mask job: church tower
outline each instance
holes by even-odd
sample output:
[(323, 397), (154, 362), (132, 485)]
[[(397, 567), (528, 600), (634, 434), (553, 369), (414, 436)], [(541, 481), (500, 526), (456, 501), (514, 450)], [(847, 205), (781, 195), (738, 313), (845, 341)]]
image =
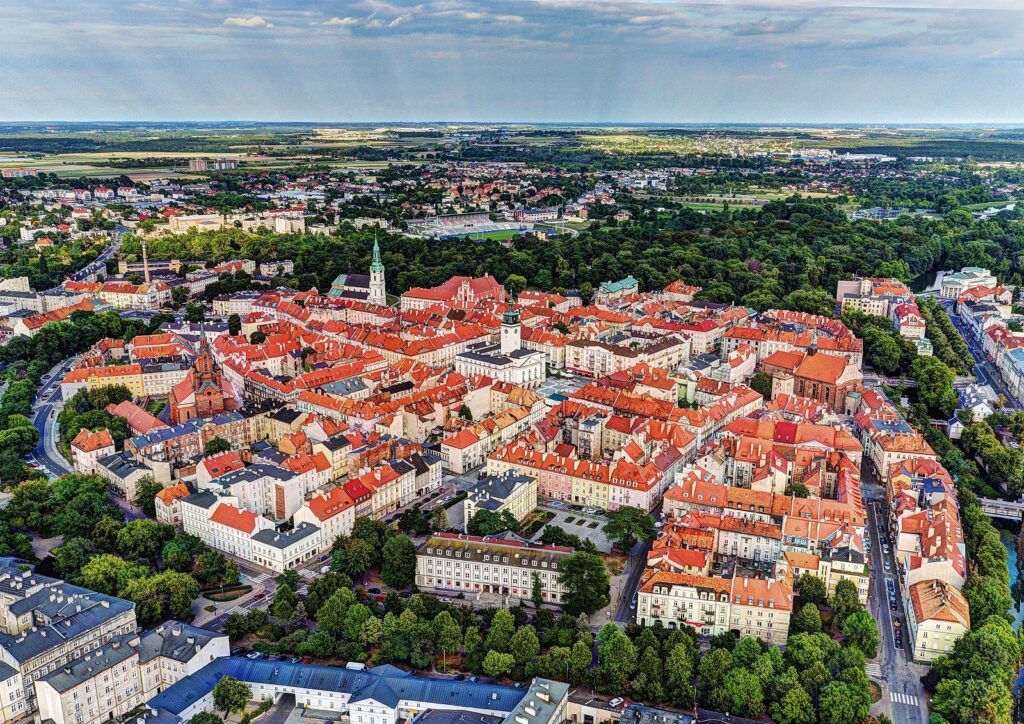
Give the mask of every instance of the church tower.
[(502, 320), (500, 347), (500, 351), (502, 355), (509, 355), (521, 348), (521, 333), (520, 312), (513, 305), (509, 304), (503, 315)]
[(379, 245), (375, 238), (373, 249), (372, 262), (370, 268), (369, 295), (367, 301), (370, 303), (384, 306), (386, 303), (386, 293), (384, 267), (381, 259)]

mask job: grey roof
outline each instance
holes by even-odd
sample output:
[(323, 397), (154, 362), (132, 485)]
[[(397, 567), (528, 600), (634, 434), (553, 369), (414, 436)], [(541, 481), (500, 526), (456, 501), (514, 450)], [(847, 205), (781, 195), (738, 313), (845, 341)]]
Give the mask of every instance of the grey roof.
[(103, 671), (108, 670), (132, 657), (137, 652), (131, 642), (138, 640), (134, 634), (116, 637), (98, 650), (91, 652), (40, 678), (59, 692), (65, 692), (93, 678)]
[(219, 501), (219, 497), (208, 491), (204, 491), (181, 498), (181, 502), (207, 509), (211, 508)]
[(350, 446), (351, 444), (348, 438), (340, 434), (329, 438), (317, 444), (322, 445), (333, 452)]
[(303, 415), (304, 413), (301, 412), (292, 408), (283, 407), (269, 416), (274, 420), (288, 424), (292, 423)]
[[(551, 722), (562, 701), (568, 696), (569, 684), (535, 677), (525, 695), (516, 706), (504, 719), (505, 724), (515, 724), (520, 717), (532, 722)], [(533, 713), (528, 713), (527, 708), (531, 709)]]
[(0, 633), (0, 644), (16, 661), (25, 662), (48, 650), (61, 645), (101, 626), (116, 617), (134, 609), (134, 603), (69, 584), (61, 581), (45, 586), (31, 595), (12, 603), (9, 608), (15, 618), (31, 612), (36, 623), (36, 629), (19, 634)]
[(495, 510), (521, 486), (535, 482), (535, 478), (517, 473), (512, 469), (496, 475), (488, 475), (481, 479), (468, 490), (467, 501), (476, 507), (480, 507), (491, 510)]
[(4, 662), (0, 661), (0, 681), (5, 681), (17, 675), (18, 671)]
[(147, 474), (151, 471), (147, 467), (137, 462), (131, 457), (129, 453), (123, 451), (98, 459), (97, 464), (107, 470), (112, 476), (122, 480), (128, 479), (132, 474)]
[(482, 714), (450, 710), (427, 709), (413, 719), (411, 724), (499, 724), (503, 721), (503, 717)]
[(321, 386), (321, 389), (326, 392), (343, 396), (361, 392), (369, 389), (361, 377), (354, 377), (348, 379), (335, 381)]
[(213, 480), (211, 484), (217, 484), (226, 487), (238, 483), (258, 480), (265, 477), (269, 477), (284, 481), (292, 479), (295, 475), (289, 470), (273, 465), (262, 463), (255, 463), (244, 468), (230, 472)]
[(272, 529), (265, 529), (261, 530), (252, 536), (252, 540), (264, 544), (277, 548), (283, 549), (300, 541), (311, 536), (318, 535), (320, 530), (317, 526), (306, 523), (301, 523), (292, 530), (283, 532)]
[(212, 640), (227, 636), (177, 621), (169, 621), (144, 633), (138, 647), (141, 662), (147, 662), (159, 656), (183, 663), (190, 661), (200, 648), (205, 646)]

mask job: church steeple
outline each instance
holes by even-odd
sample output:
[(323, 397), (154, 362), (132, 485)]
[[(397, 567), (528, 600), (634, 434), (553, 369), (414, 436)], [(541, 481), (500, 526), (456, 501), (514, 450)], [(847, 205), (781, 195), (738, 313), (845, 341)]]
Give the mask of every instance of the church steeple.
[(377, 239), (375, 238), (373, 247), (372, 260), (370, 267), (370, 277), (368, 302), (379, 305), (386, 305), (386, 288), (384, 268), (381, 258), (379, 245)]

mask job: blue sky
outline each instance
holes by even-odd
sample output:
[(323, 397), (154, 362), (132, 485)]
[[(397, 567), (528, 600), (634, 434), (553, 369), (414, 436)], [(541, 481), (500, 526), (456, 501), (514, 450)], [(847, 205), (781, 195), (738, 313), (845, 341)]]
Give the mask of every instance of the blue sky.
[(622, 0), (337, 0), (242, 2), (238, 0), (103, 0), (0, 0), (0, 120), (212, 120), (225, 119), (339, 121), (802, 122), (1024, 122), (1024, 0), (870, 0), (863, 2), (754, 0), (749, 3)]

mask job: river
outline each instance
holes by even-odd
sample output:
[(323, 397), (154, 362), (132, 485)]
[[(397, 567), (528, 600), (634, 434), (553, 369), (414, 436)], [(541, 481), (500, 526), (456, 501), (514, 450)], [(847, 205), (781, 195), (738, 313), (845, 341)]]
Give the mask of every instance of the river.
[[(1008, 552), (1007, 559), (1011, 590), (1017, 580), (1019, 575), (1017, 565), (1017, 554), (1014, 533), (1009, 530), (1000, 528), (999, 531), (1001, 541)], [(1011, 609), (1011, 614), (1014, 618), (1014, 628), (1019, 629), (1024, 619), (1024, 605), (1019, 609)]]
[(919, 275), (910, 282), (909, 286), (913, 292), (918, 293), (929, 291), (937, 291), (941, 288), (942, 279), (945, 275), (952, 272), (941, 270), (932, 270)]

